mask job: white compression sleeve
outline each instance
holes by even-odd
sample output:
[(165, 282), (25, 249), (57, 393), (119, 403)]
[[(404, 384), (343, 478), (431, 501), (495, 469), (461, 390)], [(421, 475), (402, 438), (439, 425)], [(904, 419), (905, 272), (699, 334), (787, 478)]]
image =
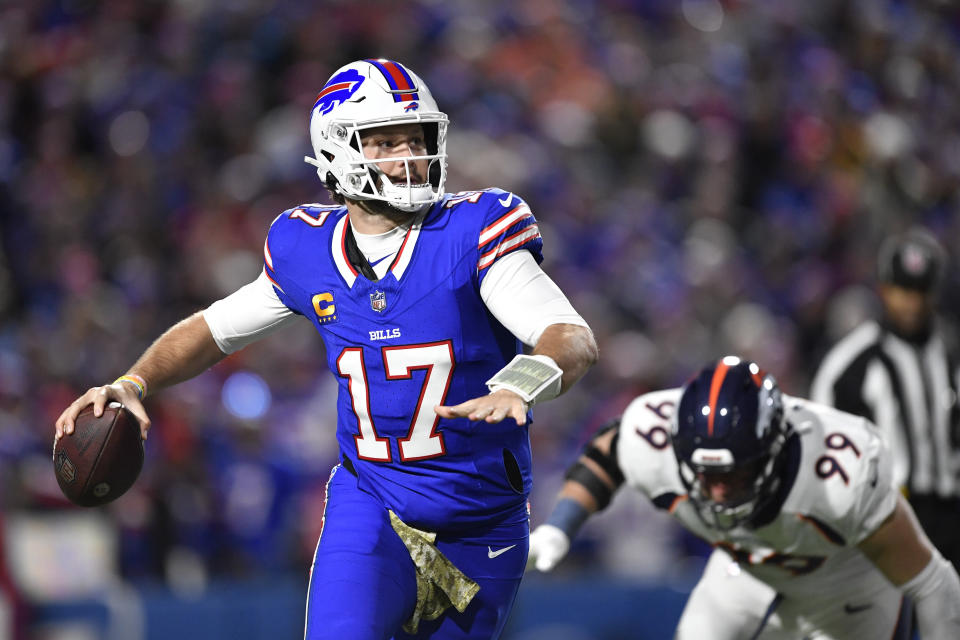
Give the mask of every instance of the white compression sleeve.
[(960, 638), (960, 578), (951, 564), (935, 551), (930, 563), (914, 578), (900, 586), (901, 590), (913, 600), (920, 632), (920, 636), (923, 640), (934, 639)]
[(215, 302), (203, 312), (203, 316), (208, 325), (218, 347), (226, 354), (232, 353), (290, 323), (297, 316), (281, 302), (264, 271), (257, 279), (228, 296)]
[(589, 326), (576, 311), (560, 289), (539, 266), (529, 251), (523, 250), (510, 253), (498, 259), (489, 269), (480, 287), (481, 298), (494, 317), (515, 336), (528, 346), (534, 346), (542, 333), (549, 325), (558, 324)]

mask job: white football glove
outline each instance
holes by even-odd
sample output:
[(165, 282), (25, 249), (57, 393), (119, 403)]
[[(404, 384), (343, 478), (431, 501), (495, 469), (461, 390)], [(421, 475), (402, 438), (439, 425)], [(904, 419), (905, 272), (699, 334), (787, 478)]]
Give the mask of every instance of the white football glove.
[(531, 532), (529, 540), (529, 552), (527, 564), (527, 569), (534, 568), (542, 572), (548, 572), (554, 569), (570, 550), (570, 540), (566, 533), (557, 527), (549, 524), (541, 524)]

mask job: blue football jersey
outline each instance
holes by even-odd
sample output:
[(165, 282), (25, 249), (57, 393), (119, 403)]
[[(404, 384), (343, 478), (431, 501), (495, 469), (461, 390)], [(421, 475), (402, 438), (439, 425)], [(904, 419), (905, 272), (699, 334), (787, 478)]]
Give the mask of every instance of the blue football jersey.
[(445, 195), (407, 234), (386, 276), (373, 282), (357, 270), (347, 258), (348, 213), (345, 207), (306, 205), (284, 212), (272, 223), (265, 246), (265, 268), (283, 304), (312, 321), (324, 339), (328, 365), (339, 382), (337, 436), (341, 457), (351, 460), (362, 489), (374, 495), (409, 524), (432, 531), (464, 529), (497, 519), (524, 518), (526, 499), (531, 487), (531, 455), (527, 428), (508, 418), (497, 425), (463, 419), (441, 420), (433, 410), (435, 405), (454, 405), (489, 393), (484, 383), (520, 351), (520, 342), (491, 315), (480, 298), (480, 284), (494, 260), (512, 251), (527, 250), (540, 262), (542, 242), (536, 222), (525, 201), (499, 188)]

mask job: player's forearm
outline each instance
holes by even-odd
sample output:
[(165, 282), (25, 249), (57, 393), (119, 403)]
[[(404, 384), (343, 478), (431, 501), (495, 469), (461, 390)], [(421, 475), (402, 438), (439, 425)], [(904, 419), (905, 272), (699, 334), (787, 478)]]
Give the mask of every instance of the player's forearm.
[(587, 488), (582, 484), (574, 480), (566, 480), (558, 496), (558, 503), (563, 500), (571, 500), (580, 506), (584, 511), (587, 516), (594, 514), (600, 509), (597, 500)]
[(588, 487), (575, 480), (568, 479), (559, 493), (557, 501), (545, 522), (539, 529), (551, 529), (563, 535), (551, 534), (558, 541), (562, 540), (562, 552), (557, 555), (554, 562), (558, 562), (566, 553), (570, 540), (574, 539), (582, 526), (591, 516), (602, 508), (597, 499)]
[(870, 535), (858, 544), (859, 548), (887, 578), (894, 585), (901, 586), (919, 574), (928, 564), (933, 554), (933, 548), (918, 522), (909, 504), (903, 496), (898, 494), (895, 508), (884, 522)]
[(588, 328), (583, 326), (567, 324), (554, 324), (545, 329), (539, 339), (532, 353), (536, 355), (546, 355), (553, 359), (563, 372), (561, 379), (561, 386), (560, 393), (564, 392), (583, 376), (586, 372), (598, 359), (598, 349), (592, 331)]
[(158, 338), (144, 353), (130, 369), (128, 373), (138, 375), (145, 379), (149, 393), (154, 393), (162, 389), (191, 378), (199, 374), (223, 359), (225, 355), (217, 345), (200, 311), (174, 325)]
[(584, 518), (592, 513), (603, 510), (611, 501), (614, 495), (624, 483), (625, 478), (618, 464), (615, 445), (619, 429), (619, 418), (599, 431), (586, 446), (582, 454), (564, 475), (566, 480), (559, 496), (559, 500), (569, 499), (580, 505), (586, 511)]
[(563, 551), (557, 556), (556, 562), (565, 554), (569, 546), (569, 541), (575, 538), (580, 529), (590, 516), (598, 510), (597, 503), (586, 487), (575, 481), (567, 480), (559, 493), (557, 501), (543, 525), (538, 529), (551, 529), (557, 532), (553, 536), (559, 540), (563, 540)]
[(890, 517), (872, 534), (857, 546), (890, 581), (913, 600), (922, 640), (960, 637), (960, 577), (950, 563), (943, 558), (927, 539), (911, 508), (903, 496), (898, 495), (896, 507)]
[(599, 431), (585, 448), (584, 452), (566, 473), (566, 480), (558, 496), (557, 503), (545, 523), (561, 531), (569, 539), (573, 539), (585, 521), (593, 514), (604, 509), (610, 502), (614, 494), (624, 482), (624, 476), (618, 465), (615, 445), (619, 427), (619, 419)]

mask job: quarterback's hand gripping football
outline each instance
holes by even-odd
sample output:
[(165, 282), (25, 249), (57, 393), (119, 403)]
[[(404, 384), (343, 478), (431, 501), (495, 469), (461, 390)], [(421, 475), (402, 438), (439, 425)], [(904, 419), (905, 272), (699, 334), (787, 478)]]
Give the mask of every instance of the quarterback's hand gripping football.
[(534, 568), (539, 571), (546, 572), (553, 570), (566, 555), (570, 547), (570, 539), (562, 530), (555, 526), (548, 524), (541, 524), (530, 534), (529, 545), (529, 552), (527, 564), (527, 570)]
[(141, 438), (146, 440), (151, 423), (142, 403), (136, 386), (118, 380), (111, 384), (91, 388), (72, 403), (63, 411), (55, 423), (56, 431), (55, 438), (59, 439), (65, 435), (69, 435), (73, 433), (76, 418), (85, 407), (94, 405), (94, 414), (98, 417), (103, 414), (104, 408), (109, 402), (114, 401), (121, 403), (136, 419), (140, 427)]

